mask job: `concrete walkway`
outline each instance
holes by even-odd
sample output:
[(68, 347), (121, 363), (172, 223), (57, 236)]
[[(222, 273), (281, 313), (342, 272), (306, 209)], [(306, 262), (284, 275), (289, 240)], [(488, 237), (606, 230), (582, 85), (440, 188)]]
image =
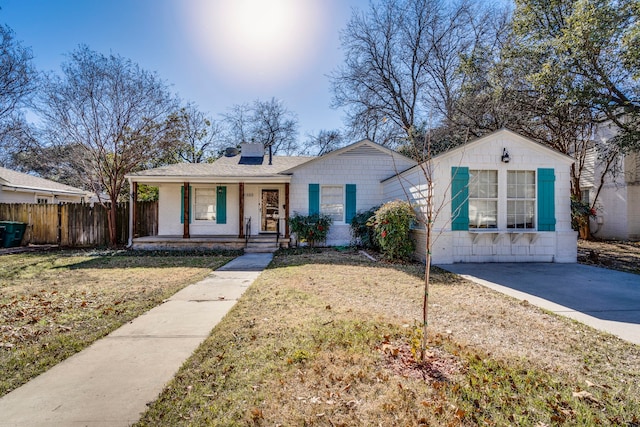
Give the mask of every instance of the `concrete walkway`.
[(441, 265), (440, 267), (482, 285), (556, 313), (568, 317), (636, 344), (640, 344), (640, 275), (578, 264), (526, 263), (488, 263), (484, 264), (463, 264)]
[(271, 261), (273, 255), (260, 253), (240, 256), (214, 272), (202, 281), (184, 288), (165, 302), (118, 329), (81, 352), (60, 363), (21, 387), (0, 398), (0, 426), (127, 426), (136, 422), (147, 407), (147, 403), (154, 401), (167, 383), (196, 348), (209, 336), (210, 332)]

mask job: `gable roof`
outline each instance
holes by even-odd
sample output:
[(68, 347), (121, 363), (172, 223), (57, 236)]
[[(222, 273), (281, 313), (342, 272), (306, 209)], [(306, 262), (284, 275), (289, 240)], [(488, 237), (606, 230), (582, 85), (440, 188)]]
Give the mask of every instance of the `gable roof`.
[(13, 189), (38, 192), (46, 192), (59, 194), (84, 196), (88, 193), (81, 189), (39, 177), (15, 171), (0, 166), (0, 185)]
[(502, 129), (495, 131), (471, 141), (439, 154), (432, 159), (437, 159), (447, 156), (454, 155), (460, 151), (467, 150), (483, 143), (488, 140), (493, 139), (502, 135), (510, 137), (529, 144), (534, 148), (540, 151), (544, 151), (548, 154), (569, 163), (573, 163), (575, 160), (571, 157), (557, 150), (533, 140), (506, 128), (502, 128)]
[(321, 156), (311, 158), (309, 161), (295, 166), (290, 169), (283, 172), (284, 173), (293, 173), (294, 170), (302, 166), (306, 166), (315, 162), (338, 156), (359, 157), (363, 156), (367, 157), (376, 156), (391, 156), (402, 160), (414, 165), (417, 163), (412, 159), (388, 148), (373, 142), (367, 139), (362, 140), (339, 149), (332, 151)]
[[(487, 142), (491, 140), (502, 136), (512, 138), (522, 143), (529, 144), (534, 150), (542, 151), (551, 156), (569, 165), (575, 162), (573, 158), (552, 148), (523, 136), (516, 132), (503, 128), (471, 141), (463, 144), (434, 156), (427, 161), (435, 162), (453, 156)], [(411, 173), (418, 165), (387, 179), (382, 182), (387, 181), (405, 173)]]
[(272, 165), (268, 165), (268, 155), (262, 156), (262, 162), (242, 162), (242, 156), (222, 157), (211, 163), (178, 163), (125, 175), (128, 179), (138, 182), (164, 182), (171, 183), (188, 181), (193, 182), (237, 182), (241, 180), (247, 182), (265, 180), (288, 182), (292, 174), (299, 168), (315, 162), (338, 156), (359, 157), (390, 156), (403, 161), (404, 165), (416, 165), (415, 161), (399, 153), (366, 139), (320, 156), (311, 157), (307, 156), (272, 156)]

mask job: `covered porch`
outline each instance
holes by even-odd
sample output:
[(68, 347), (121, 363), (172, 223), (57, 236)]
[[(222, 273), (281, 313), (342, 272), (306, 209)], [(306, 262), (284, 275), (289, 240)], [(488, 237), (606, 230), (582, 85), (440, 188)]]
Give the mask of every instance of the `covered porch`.
[[(289, 222), (290, 191), (289, 176), (269, 180), (230, 182), (192, 179), (181, 182), (160, 182), (148, 180), (131, 180), (131, 205), (129, 245), (134, 249), (151, 250), (186, 250), (241, 249), (251, 252), (273, 251), (281, 247), (288, 247), (290, 240)], [(141, 236), (138, 231), (140, 226), (132, 220), (137, 217), (135, 209), (140, 183), (158, 187), (159, 199), (158, 236)]]

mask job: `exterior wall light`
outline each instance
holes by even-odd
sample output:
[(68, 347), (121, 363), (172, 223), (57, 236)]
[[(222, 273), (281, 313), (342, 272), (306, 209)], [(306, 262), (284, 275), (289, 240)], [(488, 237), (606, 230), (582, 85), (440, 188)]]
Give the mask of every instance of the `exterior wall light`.
[(503, 148), (503, 152), (501, 157), (501, 161), (505, 163), (508, 163), (510, 160), (510, 156), (506, 149), (507, 148)]

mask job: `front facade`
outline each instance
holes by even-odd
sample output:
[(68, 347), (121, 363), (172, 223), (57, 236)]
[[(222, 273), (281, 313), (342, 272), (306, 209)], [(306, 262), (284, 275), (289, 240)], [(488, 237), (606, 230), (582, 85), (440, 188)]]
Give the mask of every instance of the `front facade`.
[(80, 189), (56, 182), (0, 167), (0, 203), (58, 204), (59, 203), (78, 203), (86, 201), (88, 193)]
[(326, 244), (331, 245), (351, 244), (350, 220), (357, 210), (365, 210), (384, 202), (382, 180), (416, 164), (411, 160), (366, 139), (321, 157), (295, 157), (265, 156), (262, 144), (241, 144), (241, 154), (232, 153), (209, 164), (177, 164), (128, 175), (133, 195), (140, 183), (159, 187), (158, 236), (136, 237), (136, 224), (131, 224), (130, 244), (135, 248), (166, 248), (205, 247), (243, 248), (255, 241), (266, 244), (287, 245), (291, 242), (288, 220), (293, 214), (323, 213), (332, 216), (333, 222)]
[[(438, 264), (469, 262), (553, 262), (564, 263), (577, 262), (577, 233), (571, 229), (570, 204), (570, 174), (571, 158), (507, 130), (501, 130), (433, 158), (429, 168), (414, 168), (402, 174), (397, 178), (384, 181), (386, 199), (404, 199), (407, 193), (411, 195), (412, 201), (426, 213), (425, 200), (427, 188), (424, 170), (431, 170), (434, 197), (432, 211), (437, 212), (433, 227), (432, 262)], [(417, 256), (425, 258), (425, 232), (418, 227), (415, 232), (418, 245)]]
[[(244, 143), (241, 154), (222, 158), (211, 164), (174, 165), (128, 175), (134, 195), (138, 184), (159, 186), (159, 236), (135, 237), (135, 223), (131, 228), (130, 244), (135, 248), (227, 247), (244, 248), (254, 239), (274, 237), (278, 246), (287, 245), (296, 241), (289, 233), (288, 218), (297, 213), (304, 215), (319, 213), (330, 215), (333, 221), (326, 243), (330, 246), (351, 244), (350, 220), (356, 213), (395, 199), (406, 200), (407, 196), (424, 211), (425, 178), (421, 167), (412, 160), (365, 139), (320, 157), (273, 157), (271, 164), (261, 145)], [(437, 238), (432, 249), (434, 263), (479, 262), (576, 262), (577, 233), (571, 229), (569, 172), (572, 159), (507, 130), (503, 130), (433, 158), (431, 164), (436, 206), (439, 212), (434, 227)], [(424, 233), (418, 226), (414, 233), (418, 244), (417, 257), (424, 256)]]

